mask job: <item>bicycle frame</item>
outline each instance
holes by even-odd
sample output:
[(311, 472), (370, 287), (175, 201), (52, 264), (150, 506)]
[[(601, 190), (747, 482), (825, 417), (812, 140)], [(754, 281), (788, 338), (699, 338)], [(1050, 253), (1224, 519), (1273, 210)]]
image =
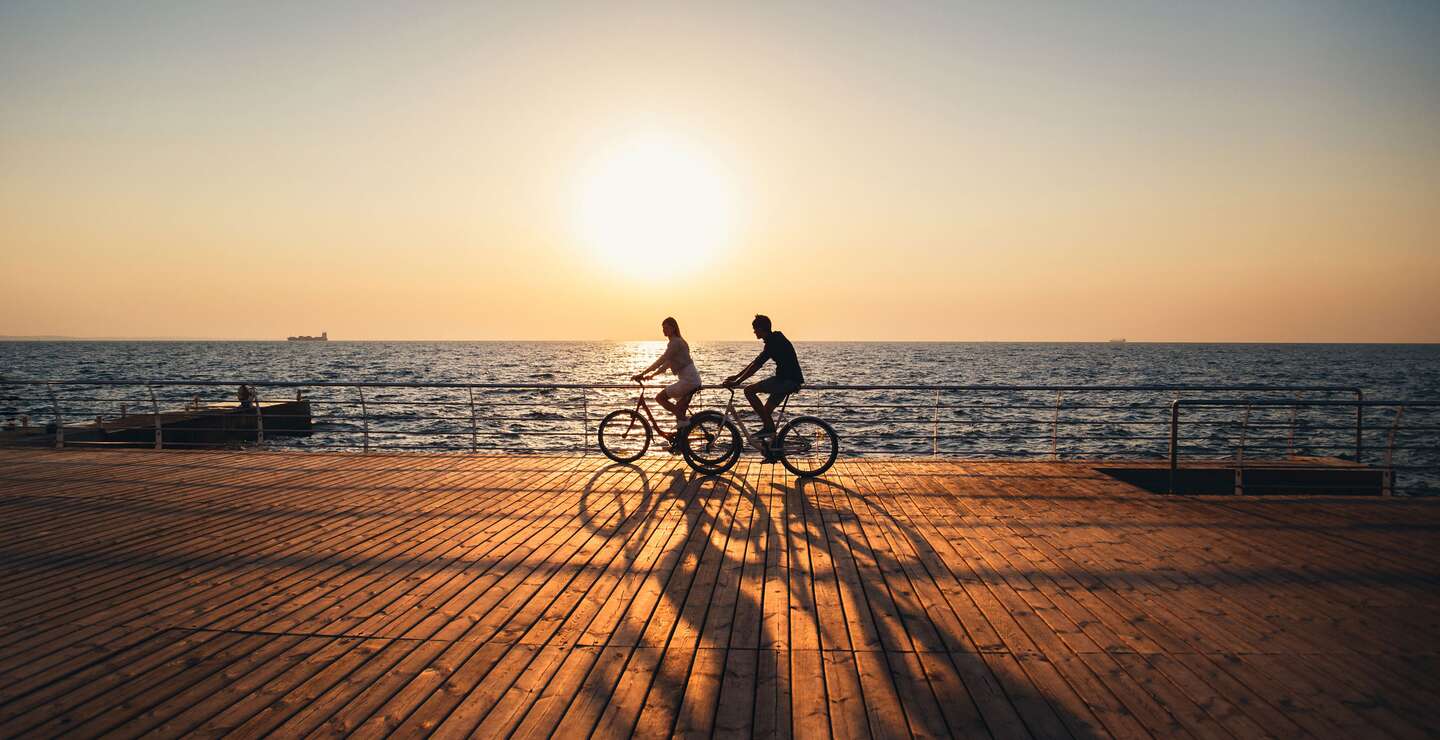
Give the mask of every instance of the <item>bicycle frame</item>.
[[(652, 430), (666, 440), (673, 440), (678, 430), (667, 432), (662, 428), (650, 409), (646, 396), (646, 384), (642, 381), (637, 381), (639, 388), (636, 406), (636, 413), (643, 413), (647, 419)], [(627, 428), (627, 434), (633, 427), (633, 420), (631, 426)]]
[[(725, 387), (730, 392), (722, 415), (736, 425), (745, 439), (745, 444), (761, 449), (760, 439), (752, 433), (741, 417), (734, 402), (736, 390), (734, 387)], [(795, 393), (788, 393), (773, 414), (776, 428), (779, 429), (784, 426), (785, 413), (788, 402)]]

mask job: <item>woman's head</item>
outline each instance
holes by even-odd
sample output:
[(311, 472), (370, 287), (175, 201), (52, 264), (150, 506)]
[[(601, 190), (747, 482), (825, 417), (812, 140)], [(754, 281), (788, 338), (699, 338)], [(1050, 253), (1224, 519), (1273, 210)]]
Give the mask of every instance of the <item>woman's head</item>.
[(681, 335), (678, 323), (673, 317), (667, 317), (662, 322), (662, 332), (667, 337), (677, 337)]

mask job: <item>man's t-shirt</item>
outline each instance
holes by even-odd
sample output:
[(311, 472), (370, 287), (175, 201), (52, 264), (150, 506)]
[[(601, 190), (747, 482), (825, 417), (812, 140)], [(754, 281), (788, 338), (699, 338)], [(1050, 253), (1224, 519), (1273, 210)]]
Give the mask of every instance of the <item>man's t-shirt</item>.
[(768, 335), (764, 340), (764, 349), (761, 357), (775, 361), (776, 367), (776, 377), (798, 383), (803, 383), (804, 379), (793, 344), (778, 330)]

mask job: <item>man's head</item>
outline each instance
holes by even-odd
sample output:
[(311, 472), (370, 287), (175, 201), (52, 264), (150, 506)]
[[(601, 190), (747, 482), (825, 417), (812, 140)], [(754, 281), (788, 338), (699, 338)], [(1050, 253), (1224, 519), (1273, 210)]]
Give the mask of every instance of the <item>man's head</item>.
[(752, 328), (757, 338), (763, 339), (770, 335), (772, 328), (772, 324), (770, 318), (764, 315), (757, 314), (752, 321)]
[(672, 317), (666, 317), (662, 322), (662, 333), (667, 337), (675, 337), (680, 336), (680, 332), (677, 321)]

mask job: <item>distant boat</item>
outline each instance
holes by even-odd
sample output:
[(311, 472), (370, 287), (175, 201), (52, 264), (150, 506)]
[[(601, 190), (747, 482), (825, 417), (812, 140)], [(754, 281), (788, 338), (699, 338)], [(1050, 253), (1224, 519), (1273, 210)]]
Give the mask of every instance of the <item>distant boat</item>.
[(321, 336), (316, 336), (304, 335), (287, 337), (287, 341), (328, 341), (328, 332), (322, 332)]
[(1126, 343), (1127, 340), (1124, 338), (1115, 338), (1108, 340), (1110, 344), (1111, 343), (1119, 344), (1120, 343)]

